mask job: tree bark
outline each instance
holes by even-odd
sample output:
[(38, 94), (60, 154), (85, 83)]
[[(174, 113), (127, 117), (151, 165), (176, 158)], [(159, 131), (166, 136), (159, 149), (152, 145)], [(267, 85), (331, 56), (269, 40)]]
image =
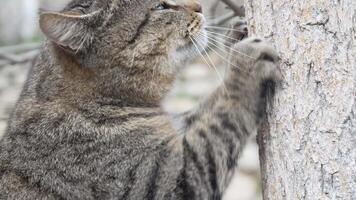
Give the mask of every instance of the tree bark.
[(308, 199), (312, 200), (323, 199), (356, 199), (356, 105), (355, 101), (356, 91), (356, 0), (336, 0), (332, 1), (322, 0), (295, 1), (285, 0), (246, 0), (245, 4), (250, 33), (267, 38), (276, 48), (279, 52), (282, 60), (281, 66), (285, 79), (281, 89), (276, 96), (273, 109), (268, 109), (268, 120), (259, 134), (260, 153), (264, 199), (280, 200)]

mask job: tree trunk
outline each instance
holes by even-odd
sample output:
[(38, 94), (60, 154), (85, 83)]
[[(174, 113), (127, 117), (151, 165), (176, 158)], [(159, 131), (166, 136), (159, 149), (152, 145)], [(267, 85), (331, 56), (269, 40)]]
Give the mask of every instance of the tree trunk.
[(286, 199), (290, 200), (301, 199), (317, 200), (322, 199), (338, 199), (347, 200), (356, 199), (356, 105), (355, 101), (356, 91), (356, 0), (350, 0), (305, 0), (301, 1), (279, 0), (246, 0), (245, 4), (248, 23), (252, 34), (267, 38), (278, 50), (282, 59), (281, 67), (285, 77), (281, 90), (277, 94), (273, 109), (268, 109), (269, 117), (263, 129), (259, 134), (261, 166), (263, 178), (263, 198), (273, 200)]

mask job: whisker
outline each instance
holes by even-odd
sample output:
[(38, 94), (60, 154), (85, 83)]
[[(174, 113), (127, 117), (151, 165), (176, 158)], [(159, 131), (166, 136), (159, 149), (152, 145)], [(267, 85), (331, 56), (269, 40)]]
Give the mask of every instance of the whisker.
[[(202, 50), (206, 53), (205, 54), (209, 60), (212, 65), (213, 68), (217, 74), (220, 80), (221, 81), (223, 86), (226, 91), (227, 92), (228, 92), (223, 80), (224, 80), (222, 76), (216, 67), (214, 63), (208, 53), (205, 49), (206, 48), (203, 48), (199, 42), (200, 41), (195, 40), (198, 45), (204, 49)], [(193, 39), (194, 41), (194, 38)]]
[(210, 15), (212, 16), (208, 16), (204, 15), (205, 19), (209, 21), (209, 20), (213, 20), (217, 17)]
[[(230, 65), (239, 69), (240, 67), (236, 65), (230, 63), (230, 59), (226, 58), (218, 52), (218, 51), (211, 47), (208, 47), (208, 48), (218, 55), (220, 58), (228, 64), (229, 67)], [(216, 45), (210, 42), (207, 42), (210, 44), (216, 47)], [(222, 52), (226, 54), (230, 55), (225, 51)]]
[[(228, 50), (233, 51), (248, 57), (252, 59), (256, 59), (254, 58), (249, 56), (235, 50), (229, 46), (228, 46), (214, 38), (207, 36), (209, 35), (204, 35), (201, 33), (200, 33), (197, 35), (201, 37), (205, 37), (205, 36), (209, 39), (208, 42), (209, 45), (212, 45), (224, 53), (228, 55), (231, 55), (229, 54), (231, 53), (222, 47), (218, 45), (220, 44), (224, 46), (227, 47)], [(232, 45), (235, 43), (229, 42), (227, 41), (222, 38), (216, 37), (219, 39), (221, 39), (230, 44)], [(209, 41), (210, 40), (212, 41)], [(218, 44), (215, 44), (216, 43)]]
[[(208, 43), (212, 45), (223, 52), (223, 53), (227, 54), (229, 51), (225, 51), (227, 50), (222, 47), (218, 45), (222, 43), (215, 44), (214, 41), (209, 41), (212, 39), (208, 40)], [(217, 42), (216, 40), (215, 42)]]
[(190, 39), (195, 47), (195, 48), (200, 56), (201, 56), (204, 61), (209, 67), (210, 69), (210, 64), (207, 62), (205, 58), (202, 54), (198, 47), (195, 43), (193, 38), (190, 36), (189, 37)]
[[(225, 93), (229, 95), (229, 92), (226, 86), (224, 81), (223, 80), (222, 75), (220, 73), (214, 65), (213, 63), (212, 63), (214, 67), (214, 69), (217, 74), (219, 78)], [(215, 50), (213, 48), (208, 45), (207, 48), (211, 50), (218, 55), (224, 60), (222, 61), (227, 61), (228, 64), (230, 62), (226, 59)], [(198, 34), (198, 36), (197, 41), (198, 39), (203, 37), (203, 34)], [(208, 54), (206, 50), (205, 53), (208, 57), (211, 60), (210, 56)], [(226, 74), (227, 67), (224, 67), (224, 71)], [(209, 41), (208, 42), (209, 44)]]
[(231, 46), (235, 44), (237, 42), (232, 42), (225, 38), (215, 35), (211, 35), (207, 34), (206, 37), (210, 40), (216, 43), (221, 44), (225, 44), (226, 42), (226, 44)]
[(214, 29), (218, 30), (231, 31), (243, 33), (245, 33), (245, 31), (243, 31), (231, 28), (224, 27), (210, 26), (208, 25), (204, 27), (207, 29)]
[(238, 51), (223, 43), (211, 37), (207, 36), (208, 38), (209, 39), (219, 44), (224, 46), (230, 50), (231, 51), (233, 51), (243, 56), (245, 56), (251, 59), (257, 60), (256, 59), (258, 58), (253, 57)]
[[(211, 58), (205, 48), (203, 48), (203, 50), (205, 53), (205, 54), (209, 60), (217, 74), (218, 74), (219, 77), (221, 77), (221, 81), (223, 81), (221, 74), (220, 74)], [(197, 40), (195, 40), (197, 44), (201, 47), (202, 47), (201, 43), (199, 43), (199, 41), (202, 42), (201, 41), (196, 39)]]
[(209, 31), (206, 30), (206, 32), (212, 34), (224, 37), (225, 38), (233, 40), (239, 42), (240, 40), (227, 36), (223, 34)]
[[(208, 41), (208, 46), (209, 50), (211, 50), (219, 56), (223, 61), (227, 62), (228, 66), (230, 66), (230, 65), (237, 68), (241, 68), (238, 66), (230, 63), (231, 58), (230, 60), (230, 58), (226, 58), (222, 55), (216, 50), (213, 48), (209, 46), (211, 45), (215, 47), (215, 48), (221, 51), (222, 51), (223, 55), (224, 54), (230, 55), (228, 57), (232, 56), (231, 55), (231, 52), (226, 51), (224, 48), (220, 47), (214, 43), (210, 41)], [(203, 35), (204, 34), (200, 34), (201, 38)]]
[[(208, 62), (200, 51), (197, 45), (194, 41), (194, 37), (193, 39), (190, 35), (189, 37), (190, 39), (200, 55), (204, 61), (208, 66), (210, 68), (212, 68), (211, 64), (215, 67), (213, 67), (217, 74), (219, 78), (219, 79), (222, 83), (225, 91), (228, 93), (227, 89), (226, 88), (223, 80), (220, 74), (213, 63), (211, 59), (210, 62), (212, 63), (210, 64), (209, 62)], [(206, 54), (207, 55), (208, 55), (205, 49), (203, 47), (203, 49)], [(210, 57), (208, 58), (210, 59)]]

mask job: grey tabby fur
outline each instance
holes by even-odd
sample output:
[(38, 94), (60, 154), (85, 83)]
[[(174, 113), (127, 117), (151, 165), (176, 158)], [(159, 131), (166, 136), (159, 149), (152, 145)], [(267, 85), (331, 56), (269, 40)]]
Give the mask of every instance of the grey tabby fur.
[(248, 138), (256, 132), (263, 117), (266, 100), (266, 91), (274, 89), (274, 84), (281, 78), (276, 64), (277, 56), (271, 48), (259, 39), (247, 39), (232, 47), (241, 54), (233, 52), (231, 63), (240, 67), (230, 67), (223, 85), (219, 88), (197, 108), (180, 116), (182, 126), (177, 130), (171, 124), (170, 117), (160, 108), (160, 103), (169, 90), (180, 68), (194, 55), (194, 46), (189, 38), (194, 38), (198, 33), (205, 34), (200, 5), (195, 1), (182, 2), (168, 1), (161, 3), (157, 0), (74, 0), (61, 12), (41, 13), (40, 26), (47, 38), (40, 55), (35, 62), (8, 126), (7, 133), (0, 143), (0, 200), (48, 200), (61, 199), (104, 200), (115, 199), (122, 200), (159, 199), (186, 200), (221, 199), (237, 164), (237, 159)]

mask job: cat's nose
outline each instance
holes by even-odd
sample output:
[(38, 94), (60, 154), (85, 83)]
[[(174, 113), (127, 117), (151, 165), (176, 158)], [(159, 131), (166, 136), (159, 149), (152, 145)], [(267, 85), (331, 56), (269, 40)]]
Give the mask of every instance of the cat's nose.
[(195, 0), (185, 0), (185, 2), (184, 6), (188, 9), (195, 12), (200, 13), (204, 12), (203, 11), (202, 6), (200, 2)]

